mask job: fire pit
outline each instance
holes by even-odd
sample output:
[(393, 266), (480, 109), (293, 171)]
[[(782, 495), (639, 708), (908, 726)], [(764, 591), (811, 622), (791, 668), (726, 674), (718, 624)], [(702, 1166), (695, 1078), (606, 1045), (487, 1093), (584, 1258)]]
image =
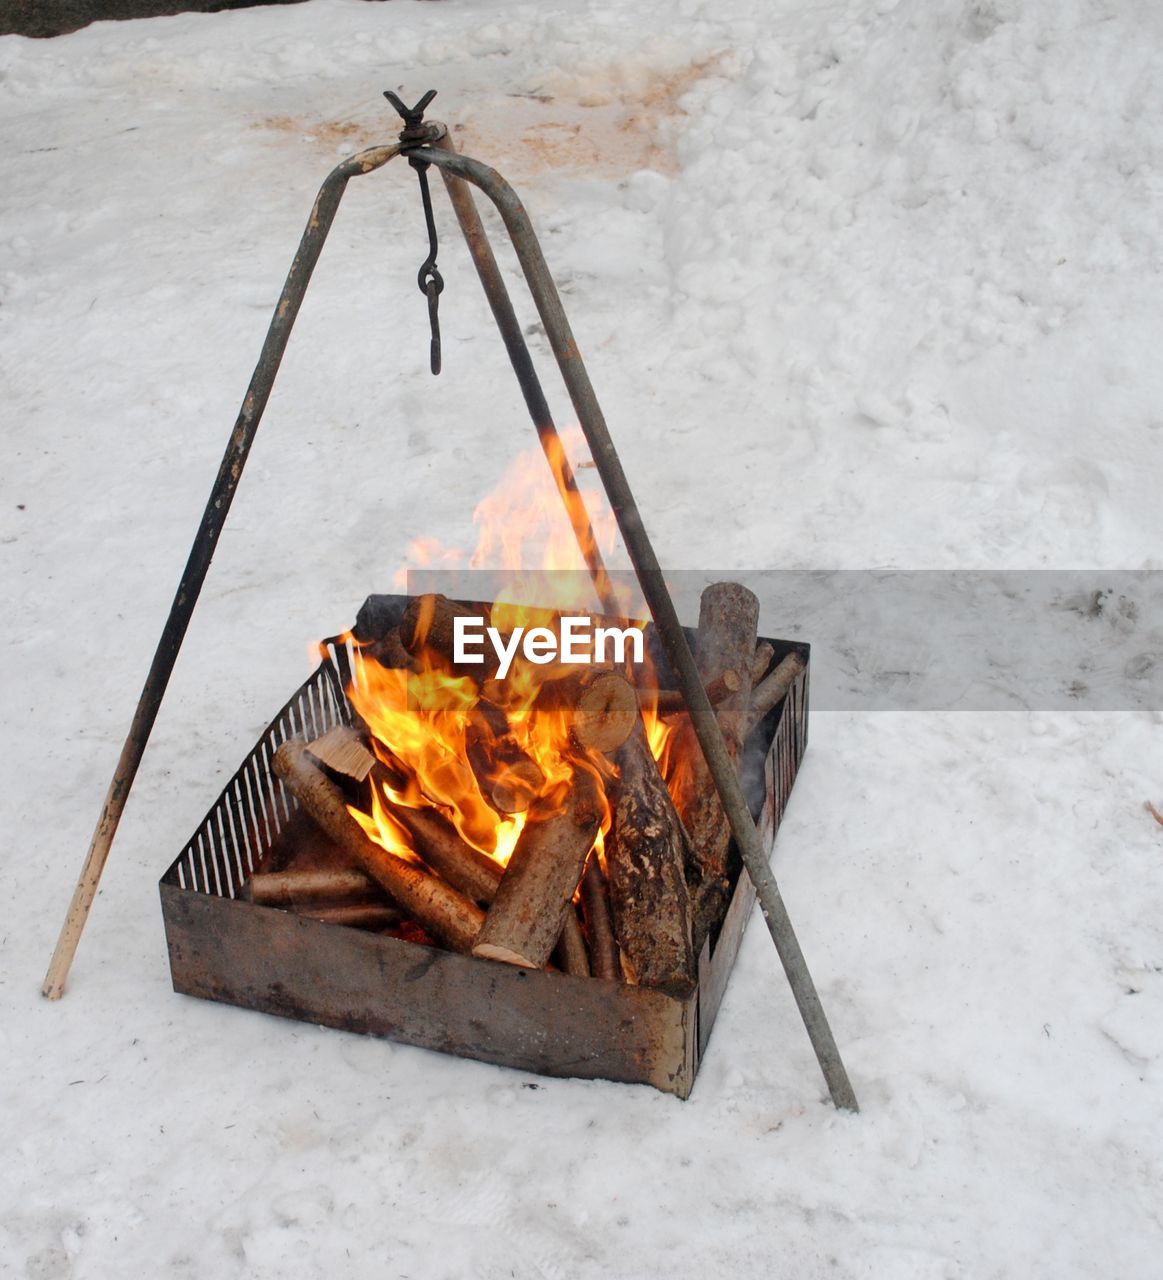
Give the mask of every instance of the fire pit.
[[(856, 1111), (856, 1099), (770, 866), (768, 841), (786, 802), (806, 737), (806, 655), (764, 679), (779, 695), (763, 707), (751, 694), (758, 659), (788, 658), (794, 647), (771, 640), (719, 665), (718, 642), (747, 633), (755, 647), (758, 600), (719, 601), (696, 663), (525, 207), (497, 171), (457, 152), (444, 125), (423, 120), (431, 90), (412, 109), (387, 92), (405, 124), (398, 141), (344, 159), (323, 182), (281, 294), (157, 647), (41, 991), (59, 999), (125, 805), (307, 288), (348, 183), (404, 156), (418, 179), (430, 250), (416, 279), (427, 300), (432, 373), (442, 365), (438, 311), (443, 288), (427, 171), (439, 173), (516, 375), (582, 561), (604, 614), (622, 617), (589, 517), (470, 190), (483, 192), (500, 213), (652, 620), (654, 694), (617, 672), (538, 690), (525, 706), (480, 681), (468, 703), (477, 721), (462, 755), (484, 802), (505, 816), (530, 806), (507, 846), (472, 824), (455, 799), (433, 797), (397, 740), (368, 719), (358, 640), (332, 642), (323, 668), (294, 695), (161, 884), (173, 971), (179, 990), (554, 1073), (643, 1080), (685, 1096), (691, 1087), (754, 892), (835, 1105)], [(313, 874), (310, 858), (335, 859), (304, 815), (349, 859), (340, 883), (371, 880), (391, 898), (287, 913), (270, 905)], [(665, 717), (661, 695), (683, 718), (683, 776), (664, 777), (651, 720)], [(319, 738), (357, 720), (371, 735), (339, 744), (365, 758), (357, 776), (344, 774)], [(387, 670), (435, 670), (418, 647), (434, 640), (418, 630)], [(542, 757), (524, 730), (557, 715), (567, 730)], [(747, 797), (745, 746), (762, 762), (767, 784)], [(602, 922), (602, 879), (618, 937), (615, 951)], [(603, 733), (618, 705), (624, 736)], [(613, 843), (606, 859), (592, 842), (609, 830)], [(416, 691), (411, 675), (380, 682)], [(616, 803), (606, 794), (605, 777), (620, 779)], [(351, 796), (353, 781), (371, 794)]]
[[(545, 1074), (645, 1083), (685, 1098), (692, 1088), (756, 893), (732, 856), (729, 906), (700, 949), (691, 981), (664, 989), (550, 969), (533, 969), (448, 951), (411, 938), (389, 915), (369, 913), (352, 925), (324, 908), (295, 910), (251, 901), (255, 877), (297, 866), (334, 865), (335, 848), (314, 829), (272, 769), (276, 751), (287, 740), (313, 740), (357, 720), (351, 693), (360, 689), (365, 633), (325, 641), (323, 662), (275, 718), (159, 884), (174, 987), (183, 993)], [(773, 668), (791, 654), (803, 659), (784, 699), (760, 720), (748, 737), (744, 773), (754, 779), (749, 800), (766, 843), (777, 829), (806, 745), (808, 708), (807, 648), (771, 639)], [(361, 621), (376, 619), (377, 628), (403, 615), (408, 597), (371, 597), (360, 614)], [(673, 681), (653, 628), (646, 628), (646, 648), (660, 686)]]

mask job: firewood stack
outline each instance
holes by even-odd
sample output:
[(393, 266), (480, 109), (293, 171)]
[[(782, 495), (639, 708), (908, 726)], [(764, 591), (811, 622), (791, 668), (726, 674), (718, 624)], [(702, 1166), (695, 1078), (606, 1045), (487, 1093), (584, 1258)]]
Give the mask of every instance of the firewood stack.
[[(550, 780), (514, 729), (494, 664), (458, 668), (453, 661), (453, 621), (463, 606), (431, 594), (413, 599), (398, 626), (362, 638), (361, 658), (401, 672), (440, 670), (473, 681), (464, 730), (464, 775), (502, 821), (519, 814), (524, 822), (505, 866), (464, 838), (450, 813), (417, 796), (387, 743), (372, 740), (365, 724), (334, 730), (313, 742), (285, 741), (274, 757), (274, 769), (318, 832), (310, 856), (275, 856), (252, 876), (245, 892), (257, 904), (292, 910), (314, 919), (379, 931), (506, 963), (677, 991), (688, 990), (696, 979), (699, 953), (723, 920), (734, 873), (729, 827), (677, 691), (639, 686), (655, 679), (631, 679), (638, 668), (579, 667), (540, 686), (535, 707), (567, 727), (569, 770)], [(774, 667), (772, 645), (757, 639), (758, 599), (741, 585), (721, 582), (703, 593), (696, 646), (700, 673), (737, 768), (749, 735), (787, 692), (805, 664), (794, 652)], [(395, 849), (369, 834), (371, 808), (385, 810)]]

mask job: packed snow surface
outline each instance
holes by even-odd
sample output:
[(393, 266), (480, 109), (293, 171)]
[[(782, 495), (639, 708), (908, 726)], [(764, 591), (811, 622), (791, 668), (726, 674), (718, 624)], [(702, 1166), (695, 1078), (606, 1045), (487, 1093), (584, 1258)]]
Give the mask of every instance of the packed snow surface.
[[(347, 626), (368, 591), (389, 589), (414, 537), (467, 544), (473, 508), (533, 437), (479, 289), (440, 192), (446, 372), (432, 380), (416, 272), (426, 248), (414, 176), (402, 165), (353, 181), (311, 289), (123, 823), (64, 1001), (44, 1002), (38, 987), (178, 576), (315, 190), (341, 156), (395, 135), (383, 88), (413, 100), (430, 86), (459, 146), (508, 175), (533, 216), (662, 564), (719, 576), (766, 568), (1161, 569), (1163, 9), (1147, 0), (442, 0), (310, 0), (302, 5), (98, 25), (52, 41), (0, 38), (0, 349), (3, 420), (0, 521), (4, 602), (2, 849), (0, 1274), (16, 1277), (655, 1277), (1157, 1277), (1163, 1256), (1163, 832), (1142, 807), (1163, 802), (1160, 715), (1152, 711), (822, 712), (774, 854), (784, 893), (863, 1107), (858, 1117), (833, 1111), (762, 922), (751, 924), (694, 1095), (685, 1103), (643, 1087), (544, 1079), (173, 995), (155, 884), (263, 726), (309, 670), (311, 641)], [(761, 625), (777, 636), (796, 625), (769, 598)]]

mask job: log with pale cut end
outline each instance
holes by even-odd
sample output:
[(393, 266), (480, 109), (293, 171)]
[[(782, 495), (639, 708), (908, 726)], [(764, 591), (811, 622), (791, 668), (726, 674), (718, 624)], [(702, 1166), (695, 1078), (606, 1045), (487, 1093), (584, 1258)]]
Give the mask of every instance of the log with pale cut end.
[(526, 811), (545, 785), (544, 772), (520, 746), (502, 709), (483, 697), (470, 712), (465, 735), (466, 756), (484, 798), (498, 813), (507, 815)]
[(245, 888), (245, 896), (258, 905), (287, 906), (302, 904), (335, 904), (378, 892), (378, 885), (360, 868), (331, 868), (289, 869), (284, 871), (253, 874)]
[(615, 932), (622, 953), (640, 985), (671, 988), (686, 986), (695, 979), (695, 962), (686, 875), (689, 852), (683, 827), (650, 749), (641, 723), (614, 757), (620, 771), (612, 827), (606, 845), (609, 896)]
[(471, 951), (484, 918), (482, 910), (439, 878), (395, 856), (370, 839), (349, 814), (342, 793), (313, 762), (303, 741), (291, 740), (281, 745), (274, 755), (274, 770), (310, 817), (330, 839), (357, 861), (404, 911), (434, 937), (456, 951)]
[(549, 958), (560, 935), (587, 857), (600, 828), (603, 808), (597, 778), (586, 769), (577, 770), (563, 805), (552, 810), (545, 806), (534, 806), (520, 835), (473, 950), (474, 955), (525, 967), (542, 968)]
[[(677, 731), (670, 748), (670, 757), (680, 772), (674, 789), (676, 804), (690, 840), (691, 859), (687, 876), (699, 889), (693, 930), (696, 953), (708, 933), (719, 923), (729, 897), (728, 852), (732, 834), (711, 775), (689, 719)], [(709, 585), (702, 594), (696, 648), (699, 671), (705, 683), (728, 669), (745, 674), (741, 688), (717, 706), (716, 715), (729, 755), (738, 768), (746, 735), (746, 715), (751, 692), (750, 675), (756, 647), (759, 606), (758, 597), (740, 584), (726, 582)]]
[(774, 657), (774, 647), (768, 640), (759, 640), (756, 646), (751, 667), (751, 682), (753, 687), (759, 683), (767, 673)]
[(566, 910), (562, 930), (553, 954), (559, 968), (572, 976), (587, 977), (591, 976), (591, 968), (585, 938), (575, 909), (572, 904)]
[(606, 881), (595, 851), (589, 858), (582, 880), (582, 902), (592, 964), (593, 976), (603, 979), (621, 981), (622, 973), (617, 944), (612, 927)]
[(564, 711), (568, 717), (570, 738), (577, 747), (607, 753), (614, 751), (628, 738), (639, 718), (639, 703), (635, 690), (621, 674), (607, 670), (583, 668), (562, 678), (548, 681), (542, 686), (535, 705), (537, 711)]
[(794, 652), (787, 655), (778, 665), (772, 673), (763, 680), (752, 690), (747, 722), (748, 733), (754, 729), (772, 709), (782, 701), (795, 681), (807, 667), (800, 653)]

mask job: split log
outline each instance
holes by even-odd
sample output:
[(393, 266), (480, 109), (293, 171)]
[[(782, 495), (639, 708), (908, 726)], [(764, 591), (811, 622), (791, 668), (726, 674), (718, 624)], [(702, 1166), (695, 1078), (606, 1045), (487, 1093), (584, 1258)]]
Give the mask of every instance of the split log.
[(616, 935), (623, 956), (640, 985), (667, 988), (686, 986), (695, 978), (695, 961), (686, 874), (690, 854), (686, 834), (649, 747), (641, 721), (614, 757), (620, 773), (612, 826), (606, 846), (609, 895)]
[[(678, 762), (674, 790), (677, 807), (690, 839), (691, 860), (688, 866), (688, 879), (699, 888), (692, 935), (697, 955), (707, 934), (718, 924), (729, 900), (728, 855), (731, 830), (692, 725), (688, 719), (676, 734), (671, 749), (671, 758)], [(746, 674), (741, 689), (716, 707), (716, 716), (730, 757), (738, 768), (746, 735), (746, 711), (750, 698), (750, 671), (755, 651), (759, 609), (758, 597), (738, 583), (711, 584), (702, 594), (696, 650), (700, 674), (706, 683), (727, 669)]]
[(360, 868), (332, 868), (292, 869), (276, 872), (254, 874), (245, 886), (248, 898), (257, 905), (290, 906), (309, 904), (335, 904), (378, 893), (378, 885)]
[(770, 675), (763, 680), (752, 690), (747, 721), (747, 733), (751, 732), (776, 705), (785, 697), (791, 686), (805, 669), (806, 665), (802, 656), (796, 651), (785, 657)]
[(543, 968), (558, 940), (589, 852), (600, 828), (603, 806), (597, 778), (586, 769), (578, 769), (564, 803), (558, 807), (534, 806), (522, 831), (473, 949), (474, 955), (532, 968)]
[(614, 671), (590, 668), (582, 668), (559, 679), (547, 681), (541, 688), (534, 709), (540, 712), (564, 711), (568, 718), (570, 737), (576, 747), (608, 753), (614, 751), (628, 738), (639, 718), (638, 696), (625, 677)]
[(350, 726), (338, 726), (308, 743), (308, 749), (313, 757), (333, 773), (361, 782), (365, 780), (377, 761), (360, 731)]
[(607, 980), (621, 980), (622, 972), (617, 943), (611, 921), (606, 881), (595, 851), (589, 858), (582, 881), (582, 901), (594, 977)]
[(560, 969), (564, 972), (574, 976), (589, 977), (591, 973), (590, 963), (585, 940), (575, 909), (572, 904), (567, 909), (559, 940), (553, 953)]
[(768, 640), (760, 640), (757, 644), (753, 656), (751, 668), (751, 682), (753, 687), (759, 683), (767, 673), (774, 657), (774, 647)]
[(466, 733), (466, 756), (485, 800), (500, 814), (512, 814), (526, 811), (545, 784), (544, 773), (534, 760), (522, 749), (514, 735), (505, 714), (498, 706), (482, 698), (470, 712)]
[(357, 861), (403, 910), (435, 938), (455, 950), (466, 952), (472, 949), (484, 918), (482, 910), (439, 878), (395, 856), (368, 837), (349, 814), (341, 792), (311, 760), (305, 743), (292, 739), (282, 744), (274, 755), (274, 771), (326, 835)]
[[(653, 709), (656, 715), (662, 717), (682, 713), (687, 709), (684, 695), (678, 690), (663, 690), (639, 689), (639, 704), (646, 711)], [(705, 685), (705, 692), (712, 706), (717, 706), (743, 687), (743, 680), (735, 670), (727, 670)]]

